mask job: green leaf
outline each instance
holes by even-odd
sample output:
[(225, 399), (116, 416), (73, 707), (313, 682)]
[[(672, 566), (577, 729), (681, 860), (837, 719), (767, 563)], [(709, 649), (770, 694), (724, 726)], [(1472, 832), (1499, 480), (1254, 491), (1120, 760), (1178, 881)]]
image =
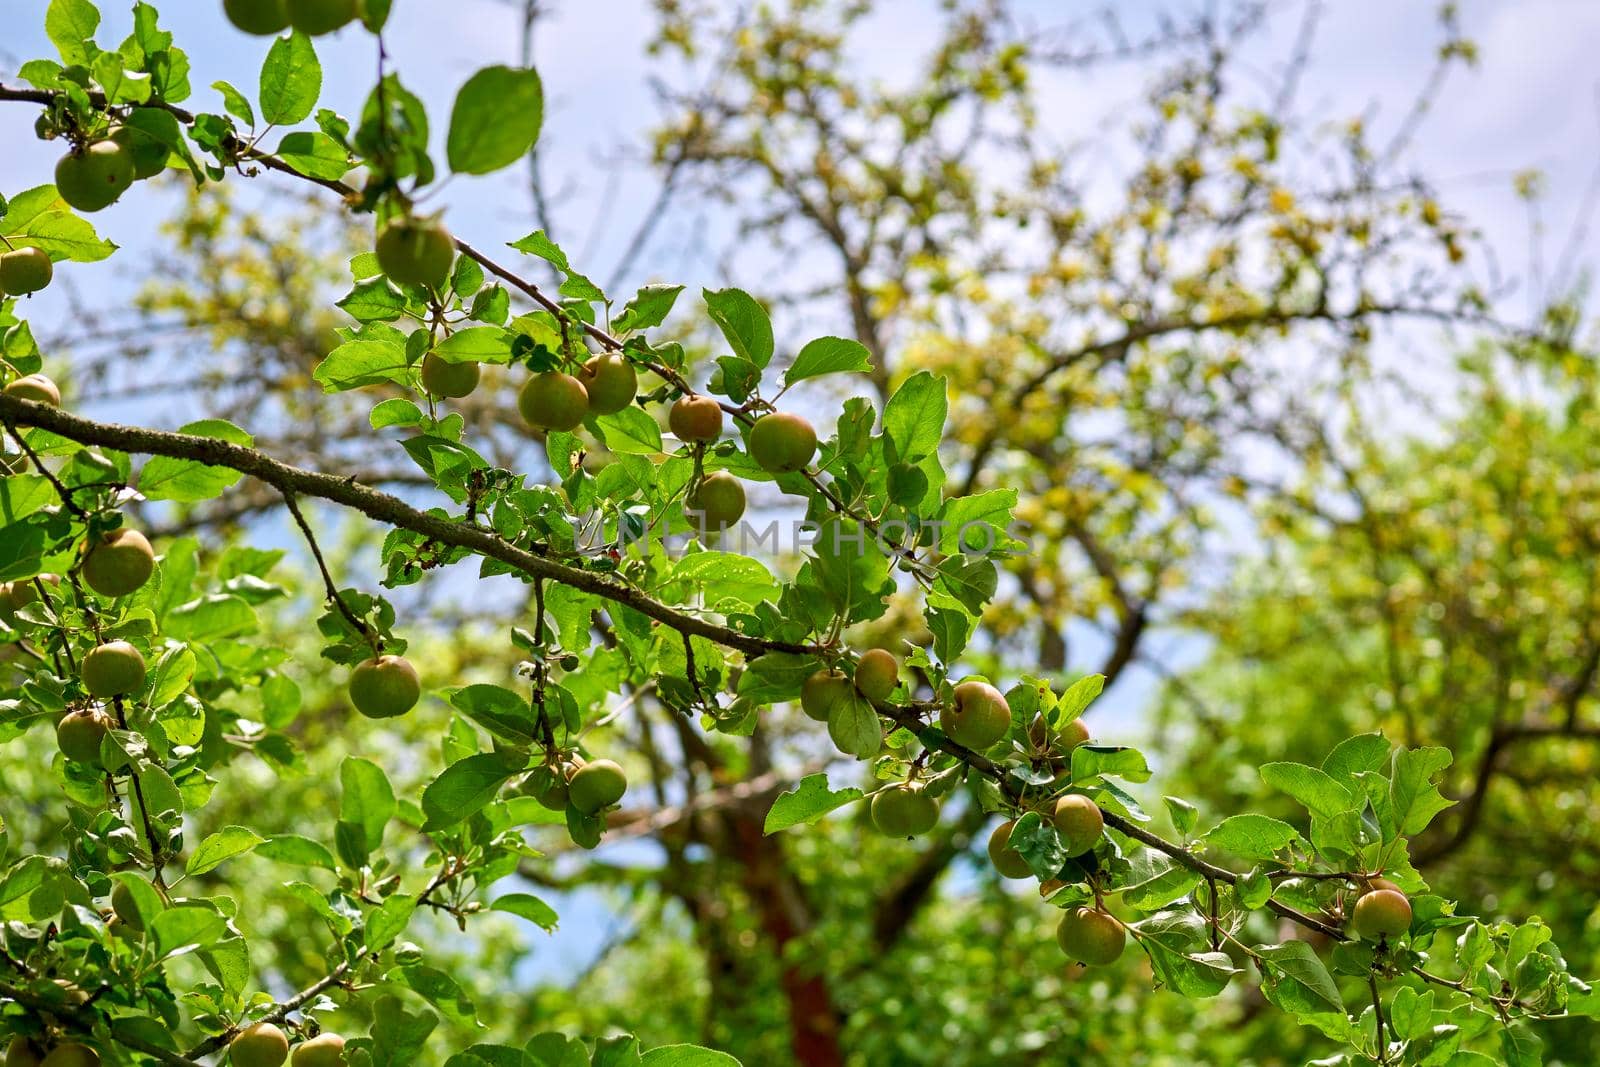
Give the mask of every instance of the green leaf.
[[(207, 465), (197, 461), (156, 455), (145, 464), (139, 479), (139, 489), (148, 499), (190, 502), (213, 499), (240, 480), (242, 474), (230, 468)], [(220, 419), (205, 419), (180, 427), (179, 433), (222, 440), (247, 447), (254, 445), (252, 436), (231, 423)]]
[(227, 827), (207, 837), (192, 853), (186, 867), (186, 873), (191, 876), (209, 872), (231, 858), (248, 853), (266, 839), (250, 828), (235, 825)]
[(1452, 762), (1452, 756), (1448, 749), (1440, 747), (1426, 747), (1413, 750), (1397, 749), (1393, 755), (1387, 804), (1380, 806), (1378, 813), (1388, 839), (1398, 836), (1411, 836), (1424, 830), (1436, 815), (1454, 804), (1441, 795), (1434, 781)]
[(1331, 817), (1355, 806), (1356, 800), (1349, 790), (1323, 771), (1303, 764), (1288, 762), (1263, 764), (1259, 772), (1264, 783), (1289, 794), (1316, 816)]
[(851, 787), (836, 791), (830, 790), (826, 774), (817, 773), (805, 776), (794, 789), (780, 794), (767, 814), (764, 825), (764, 834), (771, 834), (802, 824), (812, 824), (832, 811), (862, 798), (864, 794), (860, 789)]
[(664, 448), (660, 427), (656, 420), (637, 407), (630, 406), (615, 413), (597, 417), (595, 421), (602, 431), (605, 444), (614, 452), (639, 455), (659, 455)]
[(359, 757), (348, 757), (342, 762), (340, 772), (342, 791), (340, 821), (358, 830), (365, 854), (377, 848), (381, 842), (386, 825), (396, 810), (396, 800), (391, 786), (384, 772), (376, 763)]
[(226, 81), (213, 82), (211, 86), (222, 94), (225, 108), (230, 114), (238, 118), (248, 126), (253, 128), (255, 124), (254, 112), (250, 103), (243, 93)]
[(1053, 719), (1056, 725), (1061, 725), (1080, 717), (1084, 712), (1103, 691), (1106, 680), (1104, 674), (1090, 674), (1080, 679), (1067, 689), (1058, 700)]
[(712, 319), (719, 327), (736, 354), (760, 368), (765, 368), (773, 355), (774, 345), (772, 325), (765, 309), (752, 297), (741, 289), (729, 289), (717, 291), (704, 290), (703, 295)]
[(681, 586), (685, 593), (698, 592), (703, 596), (706, 610), (725, 611), (753, 607), (765, 600), (777, 601), (779, 593), (778, 583), (762, 562), (751, 557), (729, 552), (707, 551), (685, 556), (677, 562), (671, 573), (671, 586)]
[(369, 917), (366, 928), (366, 947), (371, 951), (379, 951), (390, 945), (407, 927), (416, 909), (418, 902), (416, 897), (404, 894), (394, 894), (386, 899)]
[(921, 458), (934, 453), (942, 437), (948, 410), (945, 380), (925, 371), (919, 371), (904, 381), (885, 406), (883, 420), (885, 435), (892, 440), (902, 461), (916, 463)]
[(1174, 827), (1180, 836), (1186, 839), (1191, 835), (1198, 822), (1198, 810), (1192, 803), (1177, 797), (1164, 795), (1163, 799)]
[(624, 307), (613, 322), (613, 331), (619, 334), (625, 334), (659, 325), (667, 317), (684, 287), (680, 285), (651, 284), (642, 287)]
[[(87, 64), (95, 51), (92, 40), (100, 20), (99, 12), (90, 0), (51, 0), (45, 14), (44, 22), (46, 34), (58, 50), (64, 63), (70, 66)], [(11, 17), (17, 17), (14, 10)]]
[(0, 524), (9, 525), (17, 522), (56, 502), (56, 493), (49, 480), (39, 475), (20, 474), (0, 479)]
[(1331, 975), (1312, 947), (1303, 941), (1289, 941), (1277, 946), (1263, 946), (1258, 951), (1268, 964), (1262, 969), (1263, 991), (1269, 1000), (1281, 1009), (1296, 1015), (1344, 1014), (1344, 1004)]
[(437, 778), (425, 788), (422, 797), (422, 808), (426, 821), (424, 830), (429, 831), (454, 825), (483, 808), (496, 794), (503, 783), (526, 767), (527, 755), (517, 752), (494, 752), (469, 756), (452, 764)]
[(315, 107), (322, 88), (322, 69), (310, 38), (297, 30), (274, 41), (263, 64), (260, 75), (259, 94), (262, 117), (268, 124), (292, 126), (308, 118)]
[(640, 1061), (641, 1067), (741, 1067), (740, 1061), (725, 1053), (708, 1049), (697, 1045), (678, 1044), (658, 1047), (644, 1053)]
[(406, 299), (392, 287), (384, 277), (380, 276), (354, 286), (350, 293), (335, 304), (359, 322), (394, 321), (405, 315)]
[(496, 736), (511, 743), (525, 745), (533, 741), (538, 727), (534, 712), (526, 696), (498, 686), (487, 684), (474, 684), (455, 690), (450, 697), (450, 703)]
[(310, 838), (294, 834), (279, 834), (267, 839), (255, 848), (256, 854), (274, 861), (303, 867), (316, 867), (334, 871), (337, 865), (333, 854), (324, 845)]
[(422, 413), (416, 403), (403, 397), (394, 397), (377, 404), (370, 413), (369, 421), (373, 429), (384, 429), (392, 426), (411, 427), (420, 425), (422, 421)]
[(371, 339), (344, 342), (335, 348), (315, 369), (313, 377), (324, 386), (326, 392), (333, 393), (375, 384), (390, 383), (405, 384), (410, 372), (404, 347), (391, 341)]
[(460, 90), (453, 106), (446, 148), (448, 164), (457, 173), (486, 174), (513, 164), (527, 154), (537, 140), (542, 122), (543, 96), (539, 77), (533, 69), (516, 69), (498, 65), (484, 68), (473, 75)]
[(351, 169), (351, 162), (345, 148), (327, 134), (316, 131), (294, 131), (281, 138), (276, 155), (304, 176), (326, 181), (338, 181)]
[(1350, 737), (1338, 744), (1323, 762), (1322, 768), (1330, 777), (1347, 786), (1354, 786), (1358, 775), (1379, 771), (1388, 757), (1391, 745), (1380, 733), (1369, 733)]
[(187, 690), (194, 676), (197, 664), (196, 656), (186, 645), (170, 648), (163, 652), (152, 672), (151, 690), (148, 702), (152, 708), (161, 708), (176, 699)]
[(167, 617), (168, 636), (186, 641), (197, 642), (255, 632), (260, 627), (252, 607), (240, 597), (221, 594), (211, 594), (182, 605), (172, 610)]
[(1269, 860), (1300, 837), (1298, 832), (1289, 824), (1268, 816), (1252, 813), (1246, 813), (1227, 818), (1203, 837), (1207, 845), (1247, 860)]
[(883, 743), (883, 729), (877, 713), (865, 699), (853, 694), (849, 698), (835, 705), (828, 718), (827, 729), (831, 740), (843, 752), (863, 761), (878, 755)]
[[(109, 257), (117, 246), (111, 242), (100, 238), (87, 220), (66, 210), (48, 210), (35, 215), (14, 230), (7, 227), (7, 236), (15, 246), (31, 245), (45, 251), (56, 261), (97, 262)], [(54, 186), (47, 187), (54, 193)]]
[(1148, 912), (1163, 908), (1188, 895), (1201, 880), (1199, 873), (1156, 854), (1148, 849), (1137, 855), (1147, 858), (1148, 866), (1140, 869), (1130, 884), (1121, 887), (1123, 898), (1130, 906)]
[(1409, 986), (1401, 986), (1395, 993), (1389, 1007), (1389, 1022), (1399, 1039), (1410, 1041), (1422, 1039), (1432, 1032), (1432, 1020), (1435, 995), (1433, 989), (1420, 994)]
[(1131, 782), (1144, 782), (1150, 778), (1151, 773), (1143, 755), (1138, 750), (1127, 747), (1115, 747), (1084, 744), (1076, 747), (1072, 753), (1072, 771), (1074, 783), (1082, 784), (1093, 778), (1105, 776), (1115, 776)]
[(784, 378), (786, 384), (791, 385), (803, 380), (833, 373), (857, 372), (864, 373), (872, 369), (869, 352), (864, 345), (854, 340), (831, 336), (815, 339), (804, 346), (786, 372)]
[(476, 1010), (471, 999), (456, 981), (447, 973), (436, 968), (420, 964), (401, 968), (400, 973), (409, 987), (451, 1017), (461, 1022), (473, 1025), (477, 1025)]
[[(418, 1062), (429, 1036), (438, 1024), (438, 1016), (428, 1009), (410, 1013), (398, 996), (387, 995), (379, 998), (374, 1007), (374, 1020), (371, 1026), (371, 1062), (374, 1067), (401, 1067)], [(353, 1064), (362, 1062), (351, 1058), (347, 1051), (346, 1060)]]
[(502, 895), (490, 904), (491, 910), (509, 913), (531, 921), (546, 931), (554, 931), (558, 923), (558, 916), (555, 910), (542, 900), (530, 894), (520, 893)]
[(149, 932), (154, 942), (159, 958), (166, 958), (215, 944), (227, 934), (226, 922), (220, 914), (208, 907), (187, 905), (168, 908), (160, 913), (150, 925)]
[(476, 326), (457, 330), (434, 347), (432, 351), (435, 356), (449, 363), (472, 362), (504, 365), (510, 362), (514, 333), (502, 327), (488, 326)]
[(1148, 956), (1158, 979), (1175, 991), (1190, 998), (1207, 998), (1218, 995), (1236, 972), (1227, 954), (1213, 951), (1193, 952), (1194, 948), (1203, 943), (1203, 925), (1199, 917), (1188, 911), (1172, 911), (1159, 914), (1134, 925), (1138, 942)]

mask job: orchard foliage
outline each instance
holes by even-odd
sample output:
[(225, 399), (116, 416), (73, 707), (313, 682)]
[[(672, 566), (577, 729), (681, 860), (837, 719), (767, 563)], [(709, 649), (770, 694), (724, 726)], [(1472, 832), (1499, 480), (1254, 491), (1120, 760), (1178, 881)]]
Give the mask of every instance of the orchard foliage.
[[(373, 92), (353, 119), (319, 107), (318, 33), (384, 33), (391, 4), (308, 0), (217, 5), (243, 31), (272, 36), (254, 95), (224, 82), (197, 105), (187, 57), (148, 2), (134, 4), (134, 33), (111, 49), (95, 43), (99, 15), (90, 0), (51, 0), (43, 22), (60, 60), (31, 59), (0, 99), (38, 110), (38, 132), (63, 150), (54, 182), (7, 193), (0, 214), (6, 475), (0, 487), (0, 591), (5, 643), (0, 742), (54, 732), (54, 772), (73, 831), (55, 852), (6, 856), (0, 879), (0, 1022), (19, 1061), (197, 1064), (231, 1047), (236, 1064), (692, 1065), (733, 1062), (711, 1049), (543, 1034), (513, 1043), (433, 1048), (439, 1018), (474, 1019), (461, 984), (406, 937), (415, 916), (432, 910), (466, 927), (493, 909), (549, 923), (547, 904), (495, 885), (538, 856), (524, 829), (557, 825), (579, 847), (595, 848), (630, 783), (591, 732), (620, 692), (650, 686), (687, 728), (749, 736), (775, 707), (797, 703), (842, 754), (867, 764), (874, 786), (838, 789), (819, 771), (777, 796), (764, 820), (767, 834), (803, 827), (855, 802), (892, 838), (929, 834), (953, 807), (1001, 816), (988, 849), (1003, 876), (1036, 880), (1068, 965), (1110, 966), (1137, 950), (1164, 995), (1204, 999), (1245, 981), (1349, 1063), (1536, 1062), (1538, 1019), (1600, 1012), (1600, 997), (1569, 971), (1546, 926), (1461, 915), (1412, 863), (1411, 843), (1450, 804), (1438, 790), (1452, 754), (1360, 732), (1307, 762), (1262, 761), (1259, 778), (1298, 807), (1292, 821), (1244, 810), (1207, 825), (1187, 800), (1155, 794), (1171, 837), (1152, 830), (1149, 763), (1136, 749), (1094, 743), (1082, 721), (1104, 678), (980, 677), (969, 661), (1002, 576), (1030, 555), (1017, 489), (961, 486), (940, 451), (951, 434), (950, 381), (928, 370), (885, 379), (874, 347), (839, 336), (783, 345), (763, 304), (737, 287), (685, 297), (682, 285), (608, 295), (542, 230), (489, 254), (457, 238), (418, 202), (445, 174), (488, 174), (520, 161), (540, 135), (544, 91), (534, 71), (491, 66), (466, 79), (449, 114), (442, 161), (430, 155), (428, 111), (382, 59)], [(290, 466), (257, 449), (251, 431), (212, 417), (168, 433), (72, 415), (16, 299), (114, 251), (87, 217), (168, 169), (203, 184), (254, 175), (313, 184), (371, 226), (371, 249), (352, 258), (341, 327), (314, 370), (324, 391), (370, 397), (370, 430), (438, 490), (424, 509), (345, 474)], [(199, 831), (224, 767), (253, 756), (278, 769), (297, 761), (300, 664), (264, 637), (258, 610), (291, 593), (274, 573), (281, 553), (237, 545), (215, 554), (191, 538), (151, 544), (127, 513), (137, 500), (197, 503), (233, 493), (245, 475), (277, 491), (315, 560), (326, 606), (316, 625), (323, 659), (347, 676), (349, 710), (375, 719), (405, 716), (423, 702), (452, 709), (441, 760), (417, 791), (397, 791), (381, 761), (352, 755), (339, 768), (337, 811), (307, 811), (297, 832), (266, 835), (243, 823)], [(337, 585), (303, 506), (313, 500), (343, 506), (383, 526), (382, 587), (395, 590), (459, 565), (528, 583), (534, 614), (507, 636), (523, 661), (497, 683), (457, 684), (407, 657), (406, 623), (381, 591)], [(286, 866), (300, 921), (323, 938), (325, 977), (286, 997), (250, 950), (251, 900), (212, 891), (206, 875), (250, 853)], [(453, 403), (473, 393), (485, 368), (519, 382), (517, 410), (548, 461), (537, 473), (492, 465)], [(746, 483), (769, 483), (804, 507), (809, 537), (795, 567), (781, 573), (735, 549)], [(787, 389), (808, 379), (865, 374), (881, 397), (851, 396), (828, 426), (781, 406)], [(890, 597), (913, 597), (931, 639), (887, 648), (852, 647), (850, 629), (882, 619)], [(719, 354), (705, 379), (663, 325), (675, 311), (716, 332)], [(354, 1000), (371, 1022), (365, 1033), (335, 1034), (322, 1024)], [(526, 278), (534, 259), (561, 278), (553, 295)], [(1020, 334), (1028, 323), (1013, 307), (995, 315)], [(820, 156), (814, 180), (842, 180)]]

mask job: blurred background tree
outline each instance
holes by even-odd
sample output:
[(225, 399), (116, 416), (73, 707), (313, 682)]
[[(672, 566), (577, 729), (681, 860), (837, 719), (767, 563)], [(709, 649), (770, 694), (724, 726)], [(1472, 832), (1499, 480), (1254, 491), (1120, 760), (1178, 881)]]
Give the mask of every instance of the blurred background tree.
[[(577, 264), (611, 286), (644, 280), (666, 248), (710, 263), (770, 303), (781, 325), (822, 322), (871, 349), (879, 398), (922, 368), (951, 377), (953, 430), (942, 446), (958, 491), (1019, 489), (1033, 550), (1013, 560), (987, 619), (995, 638), (965, 658), (999, 677), (1105, 675), (1113, 692), (1142, 670), (1162, 680), (1148, 715), (1110, 726), (1122, 741), (1148, 729), (1173, 791), (1203, 798), (1218, 813), (1275, 803), (1249, 767), (1316, 755), (1361, 729), (1456, 749), (1456, 806), (1413, 861), (1441, 891), (1519, 919), (1537, 907), (1583, 972), (1600, 963), (1595, 836), (1600, 505), (1600, 411), (1578, 266), (1588, 208), (1548, 271), (1519, 290), (1407, 149), (1455, 70), (1477, 55), (1447, 6), (1417, 77), (1423, 89), (1391, 121), (1300, 100), (1323, 6), (1245, 2), (1169, 6), (1134, 21), (1109, 10), (1041, 17), (1005, 0), (919, 4), (938, 44), (893, 80), (856, 57), (898, 15), (867, 0), (781, 0), (756, 6), (658, 0), (648, 62), (661, 113), (650, 142), (618, 150), (656, 173), (655, 193), (638, 204), (603, 199), (601, 223), (628, 231), (615, 264)], [(873, 836), (853, 813), (802, 837), (763, 836), (763, 817), (775, 794), (831, 759), (815, 733), (773, 716), (741, 738), (699, 733), (660, 692), (629, 692), (605, 726), (651, 803), (619, 813), (599, 853), (525, 865), (522, 873), (582, 935), (582, 951), (552, 964), (535, 927), (506, 918), (459, 931), (447, 913), (416, 933), (478, 980), (466, 993), (499, 1034), (562, 1023), (587, 1034), (614, 1027), (723, 1047), (750, 1064), (1300, 1063), (1320, 1046), (1241, 982), (1215, 1002), (1153, 996), (1142, 958), (1093, 976), (1065, 966), (1045, 926), (1051, 913), (978, 862), (989, 827), (981, 811), (956, 811), (914, 849)], [(349, 396), (324, 395), (310, 374), (342, 320), (322, 310), (366, 237), (320, 205), (288, 198), (243, 206), (214, 185), (183, 200), (132, 320), (104, 321), (86, 304), (71, 335), (43, 340), (106, 398), (216, 414), (250, 427), (269, 454), (420, 494), (421, 473), (396, 468)], [(437, 705), (398, 724), (338, 723), (351, 745), (306, 745), (313, 769), (265, 757), (232, 769), (273, 804), (250, 812), (260, 831), (292, 830), (347, 750), (379, 752), (403, 768), (405, 750), (450, 743), (448, 711)], [(414, 602), (413, 655), (443, 676), (502, 681), (514, 670), (502, 634), (531, 610), (523, 600)], [(1146, 88), (1137, 106), (1111, 109), (1088, 142), (1061, 142), (1041, 86), (1133, 73)], [(278, 498), (248, 484), (222, 504), (150, 515), (162, 534), (271, 527)], [(506, 383), (491, 374), (462, 409), (508, 467), (531, 456)], [(562, 182), (599, 180), (530, 158), (527, 206), (538, 224), (565, 240)], [(252, 930), (288, 990), (317, 973), (285, 908), (280, 929)], [(296, 730), (326, 732), (339, 704), (328, 678), (305, 677)], [(286, 649), (300, 646), (316, 606), (269, 599), (258, 610)], [(51, 807), (13, 803), (6, 812), (13, 847), (62, 832)], [(1549, 1030), (1552, 1059), (1584, 1063), (1597, 1034), (1577, 1019)], [(1272, 20), (1294, 20), (1293, 47), (1263, 72), (1246, 52)], [(524, 58), (546, 47), (551, 0), (517, 0)], [(914, 614), (893, 611), (855, 642), (931, 641)], [(15, 745), (4, 750), (6, 791), (24, 799), (49, 789)], [(280, 892), (266, 859), (254, 858), (213, 875)], [(336, 564), (370, 572), (373, 546), (352, 536)], [(719, 373), (710, 337), (682, 336), (706, 374)]]

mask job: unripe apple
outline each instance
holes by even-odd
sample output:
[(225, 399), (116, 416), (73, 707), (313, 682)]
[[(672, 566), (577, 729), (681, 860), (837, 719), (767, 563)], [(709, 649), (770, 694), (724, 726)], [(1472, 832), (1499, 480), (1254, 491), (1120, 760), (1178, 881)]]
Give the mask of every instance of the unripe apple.
[(470, 395), (479, 383), (481, 375), (480, 365), (473, 361), (453, 363), (443, 360), (430, 351), (422, 360), (420, 371), (421, 383), (425, 392), (434, 397), (458, 399)]
[(710, 533), (719, 531), (738, 522), (746, 509), (746, 496), (742, 485), (737, 478), (726, 472), (715, 472), (706, 476), (686, 498), (686, 511), (691, 521)]
[(864, 652), (857, 663), (854, 678), (855, 687), (872, 702), (885, 702), (898, 684), (899, 664), (894, 655), (885, 649), (875, 648)]
[(638, 382), (637, 373), (631, 362), (616, 353), (592, 357), (583, 364), (578, 377), (586, 389), (590, 413), (597, 415), (609, 415), (622, 410), (632, 403), (636, 395)]
[(433, 289), (442, 289), (449, 277), (456, 250), (454, 239), (439, 221), (400, 217), (389, 221), (376, 238), (375, 249), (379, 265), (385, 275), (397, 283), (424, 286)]
[(1368, 891), (1382, 890), (1391, 890), (1397, 892), (1403, 892), (1397, 883), (1382, 877), (1373, 877), (1366, 880), (1367, 887)]
[(772, 413), (758, 419), (751, 429), (749, 437), (750, 454), (760, 466), (772, 473), (785, 473), (801, 470), (810, 462), (816, 450), (817, 440), (815, 432), (809, 422), (799, 416), (786, 413)]
[(530, 377), (519, 393), (518, 406), (521, 416), (530, 426), (547, 430), (570, 431), (581, 424), (589, 409), (587, 391), (576, 377), (557, 371), (547, 371)]
[(524, 777), (522, 792), (535, 798), (541, 806), (553, 811), (564, 811), (568, 805), (569, 799), (568, 777), (571, 770), (564, 764), (540, 766)]
[(286, 6), (291, 26), (309, 36), (320, 36), (336, 31), (355, 19), (359, 13), (359, 0), (287, 0)]
[(21, 296), (44, 289), (50, 282), (53, 276), (53, 264), (48, 254), (41, 249), (34, 247), (23, 247), (0, 254), (0, 295)]
[(1089, 730), (1081, 718), (1075, 718), (1058, 728), (1056, 741), (1061, 754), (1070, 757), (1072, 750), (1088, 741), (1090, 737)]
[(1091, 966), (1103, 966), (1114, 962), (1122, 955), (1126, 941), (1126, 930), (1117, 919), (1103, 911), (1086, 907), (1078, 907), (1066, 910), (1057, 929), (1058, 944), (1068, 957)]
[(20, 1034), (12, 1037), (7, 1049), (4, 1067), (40, 1067), (44, 1054), (36, 1044), (28, 1038)]
[(674, 402), (668, 417), (669, 427), (674, 435), (684, 442), (695, 443), (707, 443), (717, 440), (722, 432), (723, 414), (718, 402), (710, 396), (686, 395)]
[(939, 818), (939, 805), (919, 784), (905, 783), (888, 787), (875, 795), (872, 802), (870, 812), (873, 823), (880, 831), (888, 836), (910, 838), (926, 833), (936, 826)]
[(59, 749), (69, 761), (99, 765), (101, 744), (108, 732), (108, 720), (98, 712), (84, 710), (69, 712), (58, 723), (56, 733)]
[(291, 1060), (292, 1067), (342, 1067), (345, 1063), (344, 1051), (345, 1039), (336, 1034), (323, 1033), (300, 1044), (294, 1048)]
[(281, 1029), (271, 1023), (259, 1022), (242, 1030), (230, 1041), (229, 1054), (234, 1067), (280, 1067), (289, 1056), (289, 1043), (287, 1037)]
[(118, 640), (99, 645), (84, 656), (81, 666), (81, 677), (86, 689), (95, 697), (105, 699), (141, 692), (145, 684), (147, 671), (144, 658), (134, 646), (126, 641)]
[(625, 793), (627, 784), (622, 768), (614, 761), (607, 759), (599, 759), (585, 765), (574, 773), (569, 782), (569, 800), (573, 808), (586, 815), (592, 815), (618, 802)]
[(1397, 936), (1409, 931), (1412, 919), (1412, 910), (1408, 899), (1403, 893), (1392, 889), (1377, 889), (1361, 896), (1356, 903), (1353, 911), (1351, 925), (1360, 936), (1369, 940), (1376, 940), (1385, 936)]
[(100, 1067), (100, 1057), (94, 1050), (83, 1044), (74, 1041), (56, 1045), (43, 1061), (40, 1067)]
[(96, 212), (115, 202), (134, 180), (134, 166), (132, 154), (122, 145), (110, 140), (102, 140), (70, 153), (58, 162), (55, 169), (55, 183), (59, 196), (77, 211)]
[(24, 581), (16, 583), (0, 583), (0, 616), (9, 624), (16, 624), (18, 611), (37, 599), (36, 593), (30, 583)]
[(403, 715), (419, 701), (421, 689), (417, 671), (404, 657), (393, 655), (382, 655), (362, 662), (355, 667), (350, 676), (348, 690), (351, 702), (361, 714), (368, 718), (381, 719)]
[(987, 849), (992, 864), (1003, 877), (1011, 879), (1020, 879), (1032, 877), (1033, 872), (1026, 860), (1017, 849), (1009, 845), (1009, 839), (1017, 820), (1009, 820), (996, 827), (989, 838)]
[(289, 17), (285, 0), (224, 0), (224, 12), (235, 27), (245, 33), (263, 36), (277, 34), (289, 26)]
[(1089, 852), (1100, 839), (1104, 829), (1104, 820), (1100, 809), (1090, 798), (1077, 794), (1069, 794), (1058, 799), (1053, 811), (1052, 820), (1068, 857), (1077, 857)]
[(957, 743), (974, 750), (986, 749), (1002, 739), (1010, 728), (1011, 718), (1009, 706), (1003, 694), (993, 686), (980, 681), (967, 681), (956, 686), (952, 701), (941, 709), (940, 724), (946, 736)]
[(59, 408), (61, 400), (59, 389), (51, 379), (42, 374), (32, 374), (18, 378), (6, 385), (4, 391), (7, 396), (36, 402)]
[(109, 139), (123, 147), (130, 154), (135, 180), (145, 180), (155, 177), (164, 171), (170, 155), (170, 148), (139, 128), (119, 124), (110, 131)]
[(82, 573), (85, 580), (95, 592), (108, 597), (119, 597), (134, 592), (145, 584), (154, 572), (155, 557), (152, 546), (142, 533), (124, 526), (106, 533), (90, 548), (83, 562)]
[(826, 722), (834, 706), (853, 697), (853, 688), (849, 679), (841, 672), (824, 669), (813, 673), (802, 683), (800, 699), (801, 708), (808, 717), (820, 722)]
[(145, 928), (143, 916), (139, 912), (132, 892), (123, 882), (116, 882), (110, 896), (111, 906), (116, 918), (134, 930), (142, 932)]

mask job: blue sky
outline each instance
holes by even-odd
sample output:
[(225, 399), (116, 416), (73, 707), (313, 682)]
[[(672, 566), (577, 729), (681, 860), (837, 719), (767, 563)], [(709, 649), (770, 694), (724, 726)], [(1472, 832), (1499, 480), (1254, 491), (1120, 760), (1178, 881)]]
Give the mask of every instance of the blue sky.
[[(1455, 76), (1418, 141), (1415, 157), (1423, 170), (1441, 178), (1452, 200), (1488, 229), (1513, 267), (1525, 260), (1526, 215), (1508, 192), (1512, 171), (1539, 166), (1551, 176), (1546, 225), (1556, 232), (1569, 220), (1600, 150), (1593, 54), (1600, 41), (1600, 5), (1584, 0), (1471, 0), (1461, 6), (1468, 32), (1484, 50), (1478, 71)], [(647, 0), (557, 0), (541, 32), (537, 61), (549, 97), (544, 138), (551, 188), (563, 194), (558, 217), (569, 253), (592, 252), (584, 263), (598, 275), (612, 262), (655, 185), (648, 175), (626, 167), (612, 197), (614, 222), (594, 227), (619, 146), (632, 145), (657, 115), (641, 53), (652, 22)], [(1396, 119), (1419, 84), (1437, 37), (1432, 0), (1341, 0), (1329, 5), (1302, 97), (1312, 114), (1333, 118), (1370, 108), (1380, 124)], [(408, 85), (427, 102), (440, 136), (456, 89), (477, 67), (517, 60), (517, 6), (502, 0), (397, 1), (388, 37), (390, 54)], [(162, 17), (191, 56), (196, 93), (188, 107), (221, 110), (211, 82), (227, 78), (251, 95), (269, 42), (235, 32), (212, 0), (167, 0)], [(439, 199), (454, 230), (489, 248), (533, 228), (522, 175), (514, 171), (486, 177), (454, 179)], [(1044, 113), (1053, 134), (1066, 141), (1088, 137), (1108, 108), (1138, 92), (1151, 71), (1136, 63), (1048, 80)], [(861, 65), (891, 81), (909, 77), (931, 36), (930, 0), (890, 0), (855, 49)], [(13, 192), (47, 180), (60, 147), (33, 138), (31, 109), (12, 105), (0, 110), (0, 189)], [(372, 43), (363, 33), (348, 30), (317, 42), (325, 72), (324, 101), (344, 114), (354, 113), (371, 85)], [(41, 31), (46, 0), (4, 0), (6, 35), (0, 43), (0, 73), (10, 77), (21, 60), (55, 53)], [(141, 187), (95, 219), (105, 234), (134, 252), (148, 238), (152, 191)], [(1263, 74), (1276, 68), (1294, 36), (1299, 5), (1291, 5), (1251, 49), (1252, 63)], [(70, 267), (81, 285), (124, 292), (127, 277), (138, 273), (135, 254), (90, 267)], [(1046, 27), (1103, 5), (1025, 0), (1017, 7), (1027, 21)], [(689, 288), (718, 281), (710, 264), (683, 261), (659, 248), (643, 269), (687, 268)], [(128, 5), (104, 3), (101, 44), (121, 39), (129, 24)], [(1119, 6), (1134, 26), (1156, 6), (1190, 8), (1200, 0), (1168, 3), (1139, 0)]]

